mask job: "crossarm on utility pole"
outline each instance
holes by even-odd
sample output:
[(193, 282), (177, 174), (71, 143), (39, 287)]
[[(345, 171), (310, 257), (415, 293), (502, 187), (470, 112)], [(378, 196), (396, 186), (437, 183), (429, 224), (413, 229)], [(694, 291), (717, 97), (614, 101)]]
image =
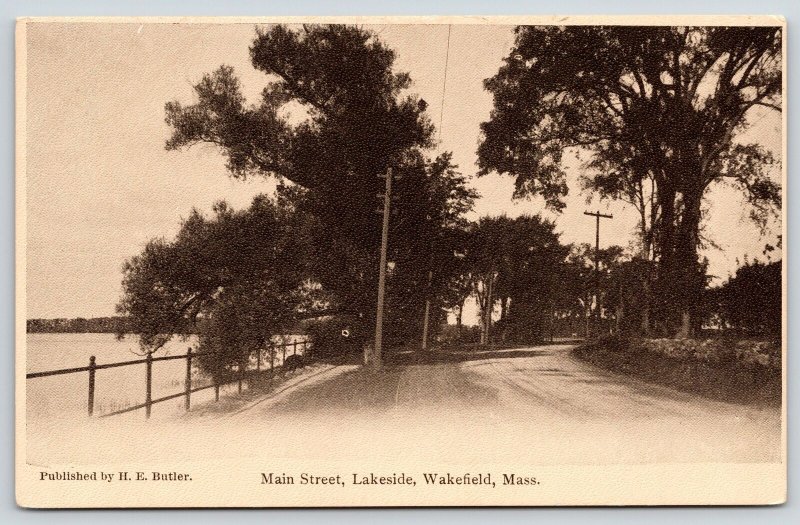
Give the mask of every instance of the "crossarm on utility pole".
[[(593, 216), (596, 220), (596, 232), (595, 255), (595, 315), (596, 321), (599, 327), (600, 305), (599, 306), (600, 296), (600, 271), (599, 266), (600, 260), (599, 243), (600, 221), (601, 218), (613, 219), (613, 215), (609, 214), (603, 214), (598, 211), (594, 212), (590, 212), (584, 211), (584, 215)], [(589, 334), (588, 331), (588, 320), (587, 323), (587, 338)]]

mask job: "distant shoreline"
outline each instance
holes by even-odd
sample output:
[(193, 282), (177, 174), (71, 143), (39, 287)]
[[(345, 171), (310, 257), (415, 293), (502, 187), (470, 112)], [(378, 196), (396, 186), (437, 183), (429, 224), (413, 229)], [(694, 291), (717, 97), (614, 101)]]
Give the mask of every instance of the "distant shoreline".
[(120, 333), (129, 333), (129, 319), (119, 316), (109, 316), (111, 317), (79, 318), (28, 319), (26, 323), (26, 333), (109, 333), (113, 334)]

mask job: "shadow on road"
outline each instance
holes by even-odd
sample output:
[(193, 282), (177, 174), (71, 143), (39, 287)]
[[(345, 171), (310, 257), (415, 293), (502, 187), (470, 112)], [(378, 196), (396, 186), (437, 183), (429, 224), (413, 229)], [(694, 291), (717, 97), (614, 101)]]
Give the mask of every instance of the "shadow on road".
[(554, 351), (544, 349), (519, 348), (515, 349), (464, 350), (439, 350), (426, 352), (410, 351), (390, 353), (384, 358), (387, 365), (409, 366), (420, 365), (427, 365), (443, 363), (453, 363), (492, 359), (507, 359), (554, 356)]
[[(446, 365), (454, 360), (443, 356), (437, 360), (429, 358), (423, 362), (408, 359), (398, 354), (395, 359), (387, 360), (384, 367), (378, 371), (361, 368), (348, 371), (307, 388), (302, 387), (290, 393), (270, 408), (270, 412), (277, 413), (309, 416), (315, 413), (338, 413), (357, 416), (384, 413), (411, 402), (418, 409), (430, 408), (441, 410), (443, 414), (450, 410), (456, 411), (473, 410), (488, 406), (496, 406), (498, 398), (497, 389), (483, 384), (475, 373)], [(427, 365), (418, 367), (413, 365)]]
[[(424, 352), (412, 350), (392, 349), (384, 352), (384, 367), (377, 371), (364, 368), (359, 368), (342, 373), (308, 387), (302, 385), (271, 406), (270, 411), (276, 414), (310, 414), (324, 412), (330, 413), (332, 409), (342, 413), (357, 415), (382, 413), (393, 409), (412, 397), (420, 408), (477, 410), (489, 406), (496, 406), (498, 401), (498, 389), (488, 385), (481, 375), (466, 368), (446, 366), (453, 364), (503, 359), (546, 357), (555, 355), (554, 349), (539, 348), (441, 349)], [(361, 365), (361, 355), (353, 355), (321, 361), (333, 366)], [(565, 371), (542, 367), (541, 372), (550, 375), (568, 375)]]

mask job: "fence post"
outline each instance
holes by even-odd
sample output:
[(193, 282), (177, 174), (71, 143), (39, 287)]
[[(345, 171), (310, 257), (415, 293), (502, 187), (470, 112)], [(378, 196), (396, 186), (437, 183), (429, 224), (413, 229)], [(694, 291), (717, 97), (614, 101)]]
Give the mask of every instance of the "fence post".
[(149, 419), (151, 415), (152, 395), (152, 353), (148, 352), (146, 356), (146, 389), (145, 408), (146, 418)]
[(311, 356), (312, 355), (308, 354), (307, 340), (303, 340), (305, 341), (302, 341), (303, 347), (303, 356), (306, 357), (311, 358)]
[(286, 357), (286, 346), (285, 342), (282, 346), (282, 360), (281, 367), (283, 367), (285, 363)]
[(270, 343), (269, 347), (270, 359), (270, 379), (271, 381), (274, 374), (274, 363), (275, 351), (273, 343)]
[(296, 355), (297, 353), (297, 340), (294, 340), (293, 343), (293, 355)]
[(219, 400), (219, 391), (220, 387), (219, 382), (217, 378), (215, 378), (215, 387), (214, 385), (215, 393), (215, 402), (218, 402)]
[(243, 367), (243, 365), (241, 361), (240, 360), (239, 368), (238, 389), (238, 393), (241, 394), (243, 388), (242, 383), (243, 385), (244, 371), (245, 367)]
[(95, 379), (96, 357), (92, 355), (89, 361), (89, 372), (88, 395), (88, 414), (90, 417), (93, 415), (94, 407)]
[(261, 358), (262, 348), (259, 347), (257, 350), (257, 371), (260, 371), (261, 365)]
[(192, 350), (190, 346), (187, 351), (186, 358), (186, 368), (185, 391), (185, 410), (189, 412), (191, 404), (190, 398), (191, 394), (191, 374), (192, 354)]

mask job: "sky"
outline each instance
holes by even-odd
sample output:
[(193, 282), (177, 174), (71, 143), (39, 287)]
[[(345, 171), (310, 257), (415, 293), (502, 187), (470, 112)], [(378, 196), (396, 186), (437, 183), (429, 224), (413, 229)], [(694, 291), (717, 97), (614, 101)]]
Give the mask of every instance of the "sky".
[[(223, 198), (237, 208), (246, 206), (255, 194), (273, 191), (274, 181), (262, 179), (234, 180), (227, 175), (222, 155), (213, 146), (203, 145), (176, 152), (163, 148), (171, 131), (164, 121), (164, 103), (174, 100), (192, 104), (194, 82), (223, 64), (234, 66), (249, 100), (254, 102), (268, 77), (251, 67), (248, 48), (256, 32), (253, 24), (38, 23), (28, 25), (26, 116), (26, 289), (28, 318), (111, 316), (121, 295), (122, 264), (154, 237), (172, 238), (193, 207), (209, 212), (213, 203)], [(410, 90), (429, 102), (427, 111), (441, 138), (436, 151), (452, 151), (455, 162), (481, 195), (470, 217), (503, 214), (542, 213), (555, 221), (563, 242), (594, 243), (594, 219), (583, 214), (586, 209), (612, 213), (615, 218), (601, 223), (601, 247), (617, 244), (626, 246), (632, 243), (637, 214), (618, 203), (588, 203), (579, 186), (580, 163), (571, 160), (567, 167), (570, 194), (561, 215), (546, 211), (540, 199), (513, 201), (513, 178), (496, 174), (475, 178), (480, 123), (488, 119), (492, 104), (491, 95), (482, 88), (482, 81), (494, 74), (513, 45), (512, 25), (365, 25), (397, 52), (395, 70), (410, 72), (413, 82)], [(731, 188), (717, 187), (709, 193), (708, 233), (718, 247), (703, 251), (710, 261), (709, 271), (719, 283), (732, 273), (745, 255), (760, 256), (765, 243), (774, 243), (781, 226), (773, 224), (772, 232), (763, 237), (750, 221), (742, 197)], [(780, 114), (753, 110), (744, 140), (761, 143), (780, 158), (782, 138)]]

